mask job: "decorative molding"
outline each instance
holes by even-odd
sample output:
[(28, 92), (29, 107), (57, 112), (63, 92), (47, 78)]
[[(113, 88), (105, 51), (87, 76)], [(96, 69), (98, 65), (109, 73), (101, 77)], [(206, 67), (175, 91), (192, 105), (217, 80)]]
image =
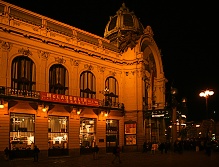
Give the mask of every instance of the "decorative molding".
[(102, 40), (100, 39), (98, 39), (98, 46), (102, 48), (103, 46)]
[(93, 46), (93, 49), (96, 50), (97, 50), (98, 47), (97, 46)]
[(66, 41), (69, 42), (71, 42), (71, 38), (70, 37), (66, 37)]
[(70, 60), (70, 64), (73, 66), (79, 66), (80, 62), (80, 60), (75, 60), (71, 58)]
[[(91, 54), (88, 52), (82, 49), (77, 48), (76, 50), (76, 48), (64, 45), (62, 45), (62, 46), (63, 49), (67, 49), (73, 51), (77, 53), (85, 54), (85, 55), (89, 56), (102, 60), (107, 60), (107, 61), (115, 64), (124, 65), (135, 65), (143, 62), (142, 61), (136, 60), (130, 62), (124, 61), (119, 60), (117, 61), (116, 62), (114, 58), (107, 57), (107, 55), (101, 56), (98, 54)], [(60, 44), (53, 41), (47, 40), (49, 39), (45, 40), (44, 38), (34, 37), (36, 36), (32, 36), (28, 38), (33, 39), (40, 40), (44, 43), (49, 45), (51, 44), (55, 46), (59, 46)], [(13, 31), (14, 34), (17, 34), (21, 35), (21, 33), (16, 31)], [(105, 54), (109, 54), (110, 53), (106, 48), (105, 51), (104, 49), (105, 53)], [(116, 57), (117, 56), (121, 56), (122, 54), (118, 52), (117, 53)], [(55, 35), (55, 33), (50, 33), (50, 36)]]
[(2, 41), (0, 41), (0, 44), (2, 45), (0, 45), (2, 49), (8, 51), (12, 48), (12, 44), (8, 42)]
[(37, 31), (39, 31), (39, 27), (32, 27), (33, 31), (39, 32)]
[(50, 35), (51, 37), (55, 37), (56, 36), (55, 33), (50, 32)]
[(149, 26), (148, 26), (144, 29), (144, 33), (152, 37), (154, 36), (154, 34), (151, 27)]
[(55, 61), (58, 62), (60, 64), (65, 64), (66, 60), (62, 57), (63, 58), (57, 57), (56, 56)]
[(20, 26), (20, 22), (16, 21), (13, 21), (13, 25), (18, 26)]
[(113, 76), (117, 75), (116, 74), (116, 72), (114, 71), (110, 71), (110, 74)]
[(105, 67), (98, 66), (98, 71), (102, 73), (105, 72), (106, 67), (105, 69)]
[(91, 71), (92, 69), (93, 71), (93, 66), (91, 65), (86, 64), (85, 63), (84, 68)]
[(131, 31), (128, 31), (126, 34), (119, 37), (119, 49), (121, 53), (125, 52), (129, 48), (133, 49), (137, 44), (137, 41), (140, 39), (140, 35)]
[(48, 60), (50, 53), (48, 52), (42, 51), (38, 51), (39, 57), (40, 58), (45, 59), (43, 60)]
[(22, 49), (18, 49), (18, 53), (23, 54), (25, 56), (32, 56), (32, 52), (28, 49), (30, 48), (24, 49), (26, 48), (20, 48)]

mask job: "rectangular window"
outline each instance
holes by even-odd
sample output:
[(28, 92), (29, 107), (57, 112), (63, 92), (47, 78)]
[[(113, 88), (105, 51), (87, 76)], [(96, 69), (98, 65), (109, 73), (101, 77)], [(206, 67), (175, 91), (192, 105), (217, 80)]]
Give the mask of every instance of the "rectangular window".
[(11, 150), (15, 150), (20, 149), (18, 150), (29, 149), (33, 149), (34, 143), (35, 124), (35, 117), (34, 115), (26, 114), (11, 113), (10, 116), (10, 148)]
[(48, 121), (48, 137), (49, 149), (67, 149), (68, 147), (68, 117), (54, 116), (49, 116)]

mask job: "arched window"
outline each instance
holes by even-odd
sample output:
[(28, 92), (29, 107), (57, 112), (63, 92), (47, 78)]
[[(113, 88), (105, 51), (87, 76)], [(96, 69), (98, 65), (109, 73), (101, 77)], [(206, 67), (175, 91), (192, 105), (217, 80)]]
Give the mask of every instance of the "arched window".
[(80, 76), (80, 97), (92, 98), (96, 98), (96, 81), (95, 77), (92, 72), (88, 71), (84, 71)]
[(49, 92), (51, 93), (67, 95), (68, 94), (67, 90), (68, 92), (68, 73), (66, 69), (63, 65), (59, 64), (55, 64), (50, 67), (49, 74)]
[(19, 56), (13, 59), (15, 60), (12, 61), (11, 72), (11, 88), (15, 90), (20, 90), (23, 92), (31, 91), (35, 91), (36, 87), (36, 68), (34, 62), (29, 58), (25, 56)]
[(113, 77), (111, 76), (107, 78), (105, 82), (105, 88), (109, 89), (108, 90), (108, 94), (107, 95), (105, 91), (106, 101), (108, 100), (111, 104), (113, 106), (117, 106), (119, 101), (118, 98), (119, 96), (118, 83), (116, 79)]

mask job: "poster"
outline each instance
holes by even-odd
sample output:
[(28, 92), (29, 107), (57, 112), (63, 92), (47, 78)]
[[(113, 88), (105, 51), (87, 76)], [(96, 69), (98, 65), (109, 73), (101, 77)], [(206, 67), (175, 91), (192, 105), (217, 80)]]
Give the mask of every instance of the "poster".
[(125, 134), (136, 134), (136, 123), (128, 123), (130, 124), (125, 124)]
[(136, 135), (126, 135), (125, 140), (126, 145), (136, 145)]

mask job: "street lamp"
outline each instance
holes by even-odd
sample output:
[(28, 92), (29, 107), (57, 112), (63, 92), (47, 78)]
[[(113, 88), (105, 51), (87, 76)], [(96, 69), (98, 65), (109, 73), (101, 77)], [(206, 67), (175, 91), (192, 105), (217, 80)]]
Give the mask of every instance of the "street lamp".
[(198, 95), (201, 97), (205, 97), (206, 101), (206, 110), (207, 120), (208, 118), (208, 98), (214, 94), (214, 92), (208, 89), (204, 91), (203, 91)]
[(177, 130), (176, 115), (177, 103), (178, 103), (176, 99), (177, 89), (172, 87), (171, 89), (172, 101), (172, 105), (171, 103), (172, 109), (172, 142), (175, 142), (177, 138)]

